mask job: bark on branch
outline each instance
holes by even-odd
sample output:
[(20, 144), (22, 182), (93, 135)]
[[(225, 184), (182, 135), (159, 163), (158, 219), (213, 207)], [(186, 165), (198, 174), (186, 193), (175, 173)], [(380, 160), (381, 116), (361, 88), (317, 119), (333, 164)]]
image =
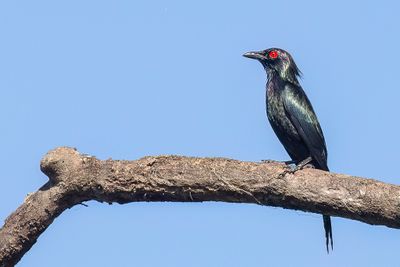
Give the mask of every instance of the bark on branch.
[(305, 169), (292, 174), (284, 164), (277, 162), (263, 163), (245, 162), (222, 158), (202, 158), (175, 156), (167, 156), (147, 157), (133, 161), (107, 160), (103, 161), (90, 156), (84, 155), (71, 148), (62, 147), (49, 152), (41, 161), (41, 170), (49, 177), (49, 181), (36, 192), (28, 195), (23, 204), (7, 218), (0, 232), (0, 266), (14, 266), (36, 241), (40, 234), (65, 210), (83, 201), (94, 200), (110, 203), (125, 203), (137, 201), (169, 201), (190, 202), (217, 201), (241, 203), (251, 203), (280, 207), (349, 218), (371, 224), (385, 225), (394, 228), (400, 228), (400, 186), (383, 183), (375, 180), (339, 174), (330, 173), (313, 169)]

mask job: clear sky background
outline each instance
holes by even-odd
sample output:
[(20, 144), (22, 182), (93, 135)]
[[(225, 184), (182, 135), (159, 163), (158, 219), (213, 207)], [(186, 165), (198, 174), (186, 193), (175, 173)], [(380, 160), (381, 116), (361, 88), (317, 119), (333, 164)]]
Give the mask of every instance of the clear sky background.
[[(265, 114), (265, 73), (259, 63), (242, 57), (243, 52), (276, 46), (289, 50), (305, 76), (301, 82), (313, 104), (325, 134), (329, 153), (329, 166), (333, 172), (369, 177), (396, 184), (400, 183), (398, 168), (399, 134), (399, 106), (400, 88), (398, 84), (400, 53), (398, 1), (140, 1), (70, 0), (66, 1), (0, 1), (0, 105), (1, 139), (0, 217), (2, 221), (21, 204), (28, 193), (36, 190), (48, 180), (39, 170), (40, 159), (49, 150), (58, 146), (71, 146), (102, 159), (136, 159), (146, 155), (173, 154), (196, 156), (225, 157), (249, 161), (265, 159), (285, 160), (289, 158), (268, 124)], [(63, 213), (45, 232), (17, 266), (23, 267), (40, 266), (213, 266), (395, 266), (399, 264), (400, 230), (366, 224), (341, 218), (333, 218), (334, 253), (326, 255), (321, 215), (246, 204), (204, 203), (134, 203), (123, 205), (88, 202), (89, 207), (77, 206)]]

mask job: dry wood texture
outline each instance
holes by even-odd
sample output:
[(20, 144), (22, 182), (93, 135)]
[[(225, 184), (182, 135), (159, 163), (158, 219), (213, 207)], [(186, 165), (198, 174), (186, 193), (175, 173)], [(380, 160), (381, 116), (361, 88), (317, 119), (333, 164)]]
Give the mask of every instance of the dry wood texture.
[(331, 173), (313, 169), (306, 169), (291, 173), (285, 164), (277, 162), (258, 163), (219, 158), (201, 158), (177, 156), (164, 156), (146, 157), (133, 161), (109, 160), (102, 161), (90, 156), (84, 155), (71, 148), (61, 147), (51, 151), (41, 160), (41, 169), (49, 177), (49, 181), (36, 192), (29, 195), (18, 209), (8, 217), (0, 231), (0, 267), (14, 266), (36, 241), (40, 234), (65, 210), (84, 201), (93, 200), (111, 203), (125, 203), (139, 201), (166, 201), (189, 202), (216, 201), (257, 204), (280, 207), (349, 218), (371, 224), (385, 225), (394, 228), (400, 228), (400, 187), (370, 179)]

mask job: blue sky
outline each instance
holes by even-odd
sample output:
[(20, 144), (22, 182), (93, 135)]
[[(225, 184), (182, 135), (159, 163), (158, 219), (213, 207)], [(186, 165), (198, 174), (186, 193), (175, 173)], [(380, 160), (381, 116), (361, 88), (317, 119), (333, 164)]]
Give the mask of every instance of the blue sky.
[[(218, 156), (250, 161), (265, 159), (287, 160), (288, 156), (267, 123), (264, 102), (265, 74), (260, 64), (240, 56), (245, 52), (275, 46), (290, 51), (305, 76), (301, 82), (313, 104), (324, 131), (328, 147), (330, 169), (335, 172), (374, 178), (399, 185), (398, 162), (399, 138), (398, 110), (399, 88), (397, 83), (400, 55), (398, 1), (147, 1), (1, 1), (0, 6), (0, 102), (1, 140), (0, 219), (4, 219), (21, 204), (26, 194), (37, 190), (47, 179), (39, 170), (40, 159), (48, 150), (58, 146), (70, 146), (103, 159), (136, 159), (146, 155), (175, 154), (194, 156)], [(138, 203), (109, 205), (89, 202), (89, 207), (77, 206), (65, 212), (52, 224), (17, 266), (314, 266), (392, 266), (399, 261), (400, 231), (333, 217), (334, 253), (326, 255), (321, 215), (254, 205), (218, 203)]]

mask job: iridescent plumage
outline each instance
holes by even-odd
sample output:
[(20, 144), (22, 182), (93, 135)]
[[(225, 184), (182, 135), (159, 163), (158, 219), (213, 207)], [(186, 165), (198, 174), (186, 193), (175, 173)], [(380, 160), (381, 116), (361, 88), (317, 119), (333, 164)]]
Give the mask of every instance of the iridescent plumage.
[[(293, 161), (298, 163), (311, 157), (314, 167), (322, 170), (329, 171), (327, 164), (327, 151), (324, 136), (316, 115), (310, 102), (298, 80), (301, 73), (297, 67), (293, 59), (289, 53), (279, 48), (271, 48), (261, 51), (244, 53), (245, 57), (256, 59), (261, 62), (267, 73), (268, 79), (266, 87), (266, 95), (267, 117), (274, 131), (287, 152)], [(326, 215), (323, 215), (327, 251), (329, 252), (329, 242), (333, 250), (332, 228), (330, 217)]]

